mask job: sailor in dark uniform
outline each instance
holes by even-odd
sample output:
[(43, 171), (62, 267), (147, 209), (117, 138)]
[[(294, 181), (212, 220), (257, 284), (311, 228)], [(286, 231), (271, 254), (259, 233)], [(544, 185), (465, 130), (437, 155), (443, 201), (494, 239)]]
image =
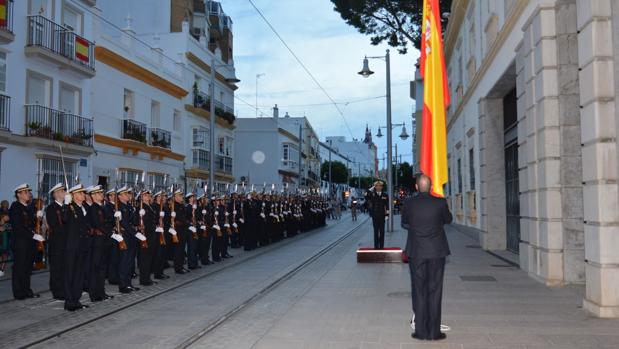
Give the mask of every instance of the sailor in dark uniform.
[(185, 198), (187, 203), (185, 207), (185, 212), (189, 222), (187, 241), (187, 262), (189, 270), (200, 268), (198, 261), (199, 233), (198, 233), (199, 223), (198, 218), (199, 213), (197, 204), (195, 194), (190, 192), (186, 194)]
[(157, 224), (155, 230), (157, 237), (157, 246), (153, 262), (153, 273), (155, 279), (166, 279), (170, 277), (164, 274), (164, 268), (167, 263), (167, 249), (168, 240), (165, 235), (170, 236), (165, 231), (165, 212), (166, 208), (165, 203), (166, 199), (165, 194), (162, 190), (154, 194), (154, 202), (151, 206), (157, 215)]
[(14, 299), (21, 300), (28, 298), (39, 297), (39, 295), (33, 293), (30, 284), (32, 269), (35, 257), (37, 239), (42, 241), (42, 236), (35, 233), (35, 214), (34, 207), (30, 204), (32, 199), (31, 188), (26, 184), (22, 184), (14, 189), (16, 201), (12, 203), (9, 212), (10, 223), (13, 229), (12, 236), (12, 247), (14, 259), (12, 270), (12, 287)]
[[(119, 281), (119, 271), (120, 249), (119, 250), (118, 242), (112, 239), (108, 245), (107, 252), (108, 256), (107, 277), (109, 283), (113, 285), (118, 285)], [(111, 216), (111, 220), (112, 226), (114, 226), (115, 220), (114, 215), (115, 211), (116, 197), (116, 189), (111, 189), (106, 192), (106, 197), (105, 208), (106, 216)], [(119, 237), (116, 234), (115, 237)]]
[(174, 246), (173, 259), (175, 274), (184, 274), (188, 271), (184, 267), (184, 262), (186, 254), (187, 237), (188, 237), (189, 220), (186, 213), (187, 213), (184, 205), (183, 194), (181, 190), (176, 190), (173, 194), (172, 201), (173, 199), (174, 209), (169, 213), (170, 220), (174, 222), (173, 227), (171, 223), (169, 231), (173, 234), (176, 234), (178, 242), (173, 244)]
[(49, 193), (51, 194), (53, 201), (46, 209), (46, 218), (48, 229), (48, 259), (50, 267), (50, 289), (52, 293), (52, 297), (57, 300), (64, 300), (64, 253), (66, 242), (66, 222), (64, 221), (65, 215), (64, 211), (65, 207), (66, 186), (61, 183), (59, 183), (50, 189)]
[(372, 218), (374, 231), (374, 249), (380, 249), (384, 248), (385, 230), (385, 220), (389, 213), (389, 198), (387, 193), (383, 192), (383, 183), (380, 181), (376, 181), (373, 187), (365, 194), (370, 214)]
[(125, 186), (117, 190), (117, 197), (119, 202), (118, 209), (114, 214), (116, 218), (120, 220), (120, 232), (118, 232), (122, 237), (122, 241), (124, 241), (127, 248), (119, 250), (119, 264), (118, 268), (119, 272), (119, 291), (122, 293), (130, 293), (140, 289), (136, 287), (133, 287), (131, 283), (132, 275), (132, 270), (134, 266), (134, 261), (138, 243), (137, 241), (135, 228), (136, 224), (136, 216), (133, 208), (130, 203), (131, 196), (129, 188)]
[(212, 208), (206, 194), (202, 194), (198, 199), (199, 205), (199, 212), (198, 219), (200, 223), (198, 248), (201, 265), (210, 265), (212, 263), (209, 257), (212, 237), (211, 231), (213, 223), (212, 212)]
[(91, 249), (88, 278), (88, 290), (91, 301), (96, 302), (111, 298), (112, 297), (105, 293), (105, 280), (108, 268), (109, 258), (109, 251), (112, 245), (112, 241), (113, 215), (107, 209), (104, 202), (104, 195), (102, 186), (98, 185), (90, 188), (89, 193), (93, 201), (87, 216), (90, 224), (92, 245)]
[(84, 307), (80, 302), (80, 300), (84, 286), (85, 267), (88, 256), (90, 244), (89, 234), (90, 230), (90, 225), (88, 221), (86, 209), (84, 206), (85, 194), (85, 190), (81, 183), (69, 189), (69, 193), (72, 199), (65, 210), (65, 217), (67, 229), (67, 236), (65, 252), (65, 272), (64, 277), (65, 289), (64, 293), (65, 297), (65, 310), (74, 311)]

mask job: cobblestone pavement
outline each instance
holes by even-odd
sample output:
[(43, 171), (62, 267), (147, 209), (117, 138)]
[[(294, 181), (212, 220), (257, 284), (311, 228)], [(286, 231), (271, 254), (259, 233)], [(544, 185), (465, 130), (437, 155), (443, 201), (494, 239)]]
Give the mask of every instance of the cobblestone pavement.
[[(107, 347), (169, 348), (175, 346), (234, 308), (302, 261), (308, 258), (358, 225), (348, 218), (338, 222), (331, 221), (327, 228), (304, 234), (252, 252), (233, 250), (235, 255), (233, 259), (180, 276), (175, 276), (152, 287), (143, 288), (138, 292), (127, 295), (118, 295), (113, 300), (100, 303), (91, 304), (89, 309), (71, 313), (62, 310), (63, 303), (44, 298), (22, 302), (13, 301), (0, 305), (0, 313), (3, 318), (11, 317), (11, 321), (0, 321), (0, 347), (18, 347), (50, 336), (60, 331), (70, 331), (41, 343), (39, 347)], [(116, 288), (108, 287), (113, 294)]]
[[(290, 280), (239, 313), (194, 344), (195, 348), (273, 349), (318, 348), (409, 348), (508, 349), (547, 348), (568, 349), (619, 348), (619, 321), (596, 319), (581, 308), (582, 287), (548, 288), (528, 277), (526, 273), (482, 251), (473, 239), (448, 226), (448, 234), (453, 254), (447, 261), (442, 322), (453, 327), (446, 341), (432, 343), (414, 340), (410, 336), (410, 280), (407, 264), (356, 264), (355, 247), (371, 245), (371, 224), (364, 231), (322, 257)], [(403, 246), (406, 237), (403, 230), (387, 234), (388, 246)]]

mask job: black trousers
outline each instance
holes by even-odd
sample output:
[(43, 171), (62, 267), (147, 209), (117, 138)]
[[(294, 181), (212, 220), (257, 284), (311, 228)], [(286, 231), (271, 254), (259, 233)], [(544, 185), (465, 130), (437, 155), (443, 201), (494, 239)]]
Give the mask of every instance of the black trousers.
[(138, 254), (138, 258), (139, 278), (140, 284), (147, 284), (153, 281), (150, 277), (153, 271), (155, 264), (155, 260), (157, 256), (157, 251), (159, 248), (159, 237), (160, 233), (153, 232), (146, 233), (148, 247), (144, 249), (145, 248), (140, 248)]
[[(207, 265), (209, 261), (209, 255), (210, 251), (212, 234), (209, 232), (200, 231), (199, 244), (199, 253), (200, 261), (202, 265)], [(208, 230), (212, 229), (210, 227), (206, 227), (207, 231)]]
[[(164, 273), (164, 268), (167, 261), (167, 245), (168, 243), (166, 238), (165, 245), (161, 245), (158, 237), (156, 242), (157, 246), (156, 251), (153, 262), (153, 274), (157, 277), (161, 277)], [(167, 236), (171, 234), (166, 234)], [(156, 233), (159, 235), (160, 233)]]
[(385, 221), (384, 217), (373, 217), (372, 219), (373, 223), (374, 235), (374, 248), (376, 249), (380, 249), (384, 248), (385, 230)]
[(64, 278), (65, 288), (64, 292), (65, 298), (65, 308), (80, 305), (80, 300), (84, 285), (85, 267), (87, 264), (87, 260), (89, 252), (90, 251), (79, 248), (70, 249), (68, 248), (65, 252), (65, 269)]
[(445, 262), (445, 257), (441, 258), (425, 259), (416, 260), (413, 257), (414, 269), (411, 277), (414, 281), (413, 293), (415, 317), (415, 334), (421, 339), (437, 339), (440, 334), (442, 294)]
[(119, 272), (120, 254), (121, 252), (118, 244), (114, 239), (108, 253), (109, 253), (108, 258), (107, 273), (108, 283), (115, 285), (119, 284)]
[(32, 270), (36, 252), (36, 244), (35, 239), (31, 241), (16, 241), (13, 250), (14, 261), (12, 268), (12, 287), (14, 298), (19, 299), (23, 299), (27, 297), (32, 296), (33, 292), (30, 285)]
[(93, 238), (93, 246), (90, 255), (90, 264), (89, 262), (90, 271), (88, 274), (88, 291), (91, 300), (101, 300), (105, 295), (105, 278), (107, 273), (109, 250), (111, 246), (109, 242), (110, 238), (106, 236), (97, 236)]
[(173, 260), (174, 266), (174, 271), (178, 272), (183, 270), (186, 252), (187, 238), (188, 238), (186, 230), (177, 229), (178, 244), (172, 244), (174, 248), (174, 256)]
[(64, 297), (64, 249), (52, 249), (50, 246), (48, 258), (50, 271), (50, 281), (49, 283), (53, 298), (62, 300)]

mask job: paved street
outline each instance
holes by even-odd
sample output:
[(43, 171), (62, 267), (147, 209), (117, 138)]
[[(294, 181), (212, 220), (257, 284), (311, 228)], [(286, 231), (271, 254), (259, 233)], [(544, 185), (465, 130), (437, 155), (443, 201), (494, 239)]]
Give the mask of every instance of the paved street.
[[(132, 295), (118, 297), (111, 301), (92, 305), (90, 309), (71, 314), (62, 311), (61, 304), (43, 298), (22, 303), (8, 301), (0, 306), (0, 312), (5, 320), (0, 327), (1, 347), (18, 347), (61, 330), (76, 328), (39, 344), (41, 348), (70, 348), (93, 347), (169, 348), (192, 343), (193, 348), (460, 348), (617, 348), (619, 321), (593, 318), (581, 308), (581, 287), (550, 289), (534, 281), (522, 271), (482, 251), (471, 238), (450, 226), (448, 232), (453, 254), (449, 259), (446, 272), (444, 311), (444, 323), (453, 326), (447, 340), (440, 343), (420, 342), (409, 338), (410, 294), (408, 268), (406, 264), (356, 264), (356, 247), (371, 245), (371, 224), (366, 223), (347, 237), (354, 225), (346, 216), (342, 222), (333, 223), (326, 229), (300, 236), (255, 252), (239, 253), (233, 260), (180, 277), (171, 279)], [(389, 235), (387, 246), (402, 246), (406, 233), (398, 229)], [(323, 254), (292, 274), (302, 263), (324, 249)]]

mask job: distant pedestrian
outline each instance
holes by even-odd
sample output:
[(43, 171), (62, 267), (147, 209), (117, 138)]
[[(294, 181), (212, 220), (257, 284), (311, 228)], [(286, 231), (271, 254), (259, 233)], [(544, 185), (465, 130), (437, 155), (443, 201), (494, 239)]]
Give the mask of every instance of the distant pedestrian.
[(9, 217), (8, 213), (0, 213), (0, 277), (3, 277), (5, 273), (6, 264), (10, 258), (9, 250), (10, 251), (9, 245), (10, 233), (11, 228), (9, 222)]
[(413, 338), (424, 340), (440, 340), (446, 338), (445, 334), (441, 332), (441, 309), (444, 271), (446, 257), (451, 253), (443, 225), (452, 223), (452, 216), (445, 199), (431, 196), (430, 191), (432, 186), (431, 179), (424, 175), (418, 177), (416, 186), (419, 191), (419, 195), (405, 201), (402, 213), (403, 225), (408, 224), (408, 236), (405, 250), (408, 257), (411, 280), (415, 331), (412, 335)]
[(9, 201), (5, 200), (2, 200), (0, 203), (0, 214), (9, 214)]

